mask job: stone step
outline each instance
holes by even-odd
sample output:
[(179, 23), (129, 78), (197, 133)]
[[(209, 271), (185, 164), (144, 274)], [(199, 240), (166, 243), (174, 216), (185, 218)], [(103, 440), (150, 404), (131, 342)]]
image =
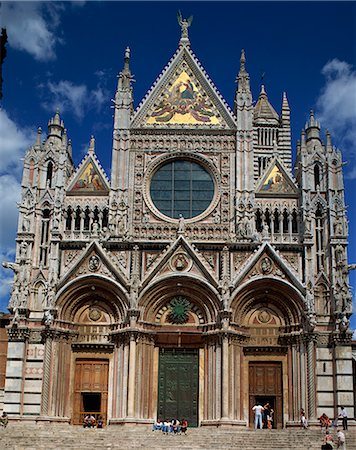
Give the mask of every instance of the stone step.
[[(212, 449), (265, 450), (320, 450), (323, 436), (320, 430), (302, 430), (298, 429), (282, 430), (238, 430), (234, 428), (214, 429), (201, 428), (189, 429), (187, 435), (163, 435), (160, 431), (153, 432), (147, 427), (108, 427), (104, 429), (87, 429), (65, 425), (41, 425), (18, 423), (10, 423), (7, 429), (0, 429), (0, 449), (13, 450), (95, 450), (133, 450), (144, 449), (167, 450), (184, 449), (188, 450), (201, 449)], [(347, 443), (347, 450), (356, 450), (356, 431), (350, 431), (346, 433)]]

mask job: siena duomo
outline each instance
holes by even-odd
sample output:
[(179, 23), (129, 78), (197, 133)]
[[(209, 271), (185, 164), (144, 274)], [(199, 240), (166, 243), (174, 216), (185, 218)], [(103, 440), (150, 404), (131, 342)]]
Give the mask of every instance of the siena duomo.
[(252, 405), (269, 401), (274, 411), (274, 427), (281, 428), (300, 424), (300, 408), (304, 408), (311, 425), (323, 412), (333, 418), (342, 404), (351, 420), (354, 416), (354, 393), (352, 335), (348, 322), (352, 311), (347, 258), (348, 224), (345, 209), (341, 152), (333, 146), (330, 134), (321, 137), (319, 122), (312, 112), (298, 141), (294, 169), (292, 163), (290, 108), (286, 93), (281, 94), (281, 104), (276, 110), (270, 103), (264, 85), (253, 102), (245, 51), (241, 52), (233, 111), (226, 103), (191, 49), (188, 33), (189, 21), (181, 19), (181, 38), (176, 52), (135, 110), (130, 65), (130, 49), (126, 49), (115, 95), (111, 174), (105, 173), (96, 154), (94, 136), (79, 167), (73, 165), (71, 143), (59, 112), (50, 119), (45, 140), (39, 128), (36, 142), (27, 150), (24, 161), (15, 261), (2, 263), (15, 274), (9, 305), (8, 340), (5, 381), (1, 387), (0, 402), (11, 419), (81, 424), (86, 413), (102, 415), (106, 424), (151, 424), (158, 418), (186, 417), (190, 426), (234, 425), (248, 428), (253, 422)]

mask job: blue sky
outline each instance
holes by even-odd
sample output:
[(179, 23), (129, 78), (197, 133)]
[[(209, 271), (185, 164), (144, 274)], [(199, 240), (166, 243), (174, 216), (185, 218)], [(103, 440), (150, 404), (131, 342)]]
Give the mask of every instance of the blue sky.
[[(280, 111), (282, 92), (287, 92), (292, 114), (293, 150), (311, 109), (315, 110), (322, 124), (322, 135), (327, 127), (331, 130), (333, 143), (340, 148), (347, 163), (344, 169), (350, 233), (349, 263), (356, 261), (356, 142), (356, 2), (107, 2), (81, 2), (2, 2), (0, 13), (0, 26), (7, 28), (9, 39), (3, 70), (3, 97), (0, 113), (0, 260), (13, 260), (17, 216), (16, 203), (19, 199), (22, 158), (27, 147), (32, 144), (38, 125), (45, 133), (48, 120), (58, 106), (73, 144), (74, 161), (77, 165), (84, 155), (91, 135), (95, 134), (97, 154), (109, 176), (110, 172), (112, 124), (111, 100), (115, 92), (118, 72), (122, 69), (125, 46), (131, 47), (131, 68), (135, 77), (134, 96), (136, 107), (179, 45), (180, 31), (176, 18), (177, 10), (181, 10), (184, 17), (195, 16), (190, 31), (191, 47), (226, 101), (232, 108), (241, 47), (245, 49), (254, 99), (258, 97), (262, 72), (268, 96), (276, 110)], [(0, 310), (6, 310), (11, 279), (10, 273), (0, 268)], [(356, 270), (350, 275), (354, 298), (356, 289)], [(356, 315), (351, 321), (356, 330)]]

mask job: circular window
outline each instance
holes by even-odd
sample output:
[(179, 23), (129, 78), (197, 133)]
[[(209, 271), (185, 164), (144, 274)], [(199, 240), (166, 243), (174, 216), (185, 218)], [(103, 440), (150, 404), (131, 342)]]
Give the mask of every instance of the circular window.
[(199, 164), (191, 161), (183, 160), (174, 160), (163, 165), (156, 171), (151, 180), (150, 189), (151, 198), (155, 207), (163, 214), (174, 219), (178, 219), (181, 215), (186, 219), (198, 216), (208, 208), (214, 196), (214, 181), (210, 174)]

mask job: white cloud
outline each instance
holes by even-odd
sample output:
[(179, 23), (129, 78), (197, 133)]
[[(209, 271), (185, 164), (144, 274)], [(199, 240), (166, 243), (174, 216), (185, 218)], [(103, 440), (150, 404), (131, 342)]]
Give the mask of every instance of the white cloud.
[(26, 129), (22, 129), (16, 125), (16, 124), (8, 115), (5, 110), (0, 109), (0, 149), (1, 165), (0, 174), (10, 171), (18, 173), (19, 170), (22, 169), (22, 163), (20, 158), (24, 156), (26, 150), (29, 145), (34, 142), (34, 135), (33, 130)]
[[(332, 139), (341, 150), (343, 150), (345, 157), (349, 159), (352, 164), (356, 164), (356, 143), (355, 139), (356, 133), (356, 72), (354, 67), (344, 61), (334, 58), (323, 67), (322, 72), (325, 78), (325, 83), (317, 102), (318, 116), (323, 126), (329, 129), (332, 133)], [(346, 172), (347, 178), (356, 178), (356, 167), (351, 167)]]
[[(35, 138), (33, 130), (22, 128), (15, 123), (4, 110), (0, 109), (0, 158), (1, 162), (0, 171), (0, 263), (5, 260), (13, 260), (14, 256), (18, 214), (16, 204), (20, 199), (21, 186), (22, 164), (21, 158), (23, 157), (28, 147), (33, 143)], [(13, 273), (9, 270), (4, 269), (0, 265), (0, 310), (3, 310), (6, 306), (13, 277)]]
[(58, 108), (62, 113), (66, 111), (72, 111), (79, 120), (83, 118), (86, 112), (91, 109), (100, 110), (104, 102), (109, 100), (109, 96), (107, 90), (102, 87), (98, 84), (96, 88), (90, 91), (85, 84), (77, 85), (67, 80), (62, 80), (56, 83), (49, 80), (46, 85), (40, 85), (39, 87), (43, 90), (43, 94), (46, 96), (46, 100), (41, 104), (45, 109), (52, 112)]
[(63, 9), (63, 5), (52, 2), (50, 4), (43, 2), (1, 2), (0, 27), (6, 27), (8, 36), (8, 41), (9, 45), (16, 49), (28, 52), (36, 59), (40, 61), (45, 61), (55, 59), (55, 47), (57, 43), (61, 42), (58, 29), (60, 21), (60, 14)]

